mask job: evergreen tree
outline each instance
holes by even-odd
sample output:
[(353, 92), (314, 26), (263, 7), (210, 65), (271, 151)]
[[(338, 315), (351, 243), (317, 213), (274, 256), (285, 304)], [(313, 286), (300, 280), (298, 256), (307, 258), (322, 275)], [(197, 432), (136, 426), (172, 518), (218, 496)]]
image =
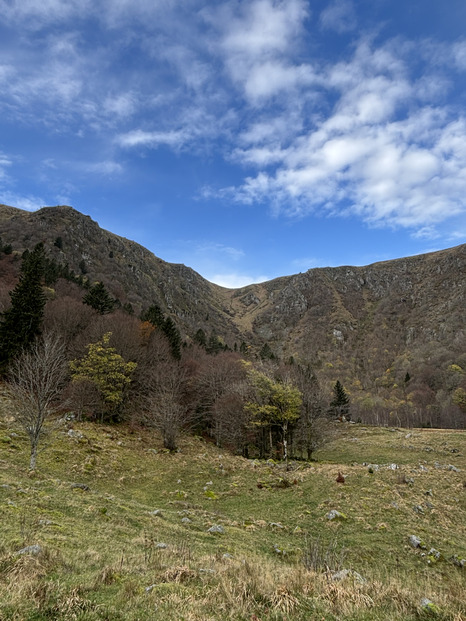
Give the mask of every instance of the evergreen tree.
[(162, 329), (168, 340), (170, 344), (172, 356), (178, 361), (181, 357), (181, 337), (178, 329), (173, 321), (170, 317), (167, 317), (165, 321)]
[(339, 380), (335, 384), (333, 389), (334, 397), (330, 405), (330, 413), (336, 417), (340, 417), (344, 416), (348, 420), (350, 420), (349, 408), (350, 406), (350, 400), (347, 394)]
[(146, 311), (141, 316), (141, 321), (149, 321), (154, 326), (160, 329), (165, 335), (169, 341), (173, 357), (178, 361), (181, 357), (181, 345), (182, 343), (180, 333), (173, 320), (169, 317), (165, 317), (162, 311), (158, 305), (154, 304)]
[(153, 304), (141, 315), (141, 319), (144, 323), (144, 321), (148, 321), (154, 326), (159, 328), (163, 330), (165, 322), (165, 317), (161, 309), (157, 304)]
[(199, 328), (194, 336), (194, 342), (201, 346), (205, 348), (207, 345), (207, 338), (205, 333), (203, 329)]
[(46, 299), (42, 286), (44, 272), (45, 258), (44, 245), (41, 243), (36, 245), (32, 252), (24, 252), (20, 272), (19, 281), (15, 288), (10, 292), (11, 304), (10, 308), (4, 312), (0, 327), (0, 367), (4, 370), (12, 359), (24, 348), (30, 346), (40, 331)]
[(115, 307), (115, 300), (110, 295), (101, 281), (92, 286), (87, 294), (83, 298), (83, 302), (96, 310), (100, 315), (111, 313)]

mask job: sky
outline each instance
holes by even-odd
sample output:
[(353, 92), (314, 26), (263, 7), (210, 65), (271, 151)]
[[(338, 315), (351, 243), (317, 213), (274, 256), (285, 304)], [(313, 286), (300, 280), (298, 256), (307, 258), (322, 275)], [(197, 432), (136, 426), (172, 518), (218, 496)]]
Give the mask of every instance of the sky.
[(360, 265), (447, 248), (466, 242), (466, 2), (462, 0), (146, 0), (0, 0), (0, 202), (28, 210), (65, 203), (96, 220), (103, 228), (142, 244), (165, 261), (186, 264), (214, 283), (233, 288), (323, 266)]

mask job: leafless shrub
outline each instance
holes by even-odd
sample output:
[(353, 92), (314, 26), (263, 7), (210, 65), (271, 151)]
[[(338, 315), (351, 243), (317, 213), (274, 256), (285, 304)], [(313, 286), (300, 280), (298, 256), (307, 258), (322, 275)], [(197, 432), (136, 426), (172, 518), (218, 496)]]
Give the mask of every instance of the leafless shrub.
[(44, 432), (44, 422), (61, 406), (60, 397), (66, 380), (67, 368), (64, 345), (60, 339), (51, 335), (45, 335), (37, 340), (31, 347), (23, 352), (11, 365), (6, 389), (6, 393), (13, 405), (13, 415), (16, 420), (23, 428), (29, 438), (30, 446), (30, 469), (35, 470), (40, 438)]

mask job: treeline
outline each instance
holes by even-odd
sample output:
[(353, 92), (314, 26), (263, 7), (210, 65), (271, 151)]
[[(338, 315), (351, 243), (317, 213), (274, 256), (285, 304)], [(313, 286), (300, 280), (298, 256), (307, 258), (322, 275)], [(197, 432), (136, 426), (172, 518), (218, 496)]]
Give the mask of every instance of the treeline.
[[(39, 440), (42, 426), (48, 414), (62, 407), (72, 411), (77, 419), (86, 419), (100, 423), (142, 425), (156, 429), (161, 435), (166, 449), (176, 450), (181, 432), (188, 431), (208, 437), (218, 445), (244, 455), (273, 458), (311, 458), (313, 452), (330, 435), (333, 428), (330, 420), (344, 416), (349, 417), (349, 399), (341, 384), (336, 385), (330, 404), (321, 390), (316, 375), (308, 365), (282, 364), (270, 357), (253, 358), (225, 346), (216, 335), (204, 339), (200, 330), (191, 342), (184, 342), (172, 318), (165, 315), (157, 304), (153, 304), (138, 317), (118, 307), (102, 282), (84, 288), (62, 275), (51, 282), (46, 277), (48, 264), (43, 245), (39, 243), (33, 250), (24, 254), (17, 284), (10, 292), (10, 304), (0, 320), (0, 365), (7, 387), (16, 403), (16, 411), (28, 414), (23, 425), (31, 438), (31, 455)], [(48, 395), (40, 397), (45, 385)]]

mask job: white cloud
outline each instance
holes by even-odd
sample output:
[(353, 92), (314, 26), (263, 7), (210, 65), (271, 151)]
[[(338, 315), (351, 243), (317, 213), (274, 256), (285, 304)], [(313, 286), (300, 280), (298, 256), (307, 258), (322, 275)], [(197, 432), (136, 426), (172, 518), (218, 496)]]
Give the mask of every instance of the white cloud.
[(217, 273), (205, 275), (205, 278), (211, 282), (226, 288), (233, 289), (241, 288), (251, 284), (264, 282), (271, 279), (269, 277), (264, 275), (254, 276), (234, 272), (230, 273)]
[(243, 250), (222, 244), (218, 243), (209, 242), (197, 246), (196, 251), (201, 254), (207, 254), (211, 257), (213, 255), (217, 254), (229, 256), (228, 257), (233, 260), (236, 261), (246, 256)]
[(25, 196), (14, 192), (8, 191), (0, 191), (0, 203), (28, 211), (34, 211), (40, 208), (46, 204), (41, 198), (30, 195)]
[(322, 27), (326, 29), (331, 29), (341, 33), (353, 30), (357, 27), (357, 22), (353, 4), (354, 3), (348, 0), (337, 0), (331, 4), (320, 14), (320, 22)]
[(133, 131), (123, 134), (118, 137), (117, 142), (123, 147), (147, 147), (156, 148), (161, 145), (166, 145), (174, 148), (178, 148), (184, 145), (190, 138), (189, 134), (184, 130), (160, 131), (155, 131), (133, 130)]
[[(400, 226), (422, 231), (421, 235), (434, 234), (433, 225), (465, 211), (466, 176), (466, 121), (458, 110), (456, 119), (453, 110), (436, 103), (438, 93), (432, 92), (428, 102), (417, 94), (417, 80), (410, 76), (403, 54), (410, 47), (401, 45), (399, 54), (392, 44), (375, 49), (366, 41), (362, 41), (350, 61), (322, 68), (322, 81), (335, 98), (333, 109), (327, 114), (316, 118), (312, 126), (292, 137), (285, 148), (259, 124), (254, 124), (242, 134), (243, 146), (235, 151), (235, 156), (245, 163), (253, 162), (263, 169), (254, 177), (247, 177), (241, 187), (223, 190), (248, 204), (261, 201), (271, 203), (274, 212), (294, 216), (303, 216), (312, 212), (334, 215), (354, 213), (373, 226)], [(281, 125), (286, 120), (286, 111), (276, 111)]]

